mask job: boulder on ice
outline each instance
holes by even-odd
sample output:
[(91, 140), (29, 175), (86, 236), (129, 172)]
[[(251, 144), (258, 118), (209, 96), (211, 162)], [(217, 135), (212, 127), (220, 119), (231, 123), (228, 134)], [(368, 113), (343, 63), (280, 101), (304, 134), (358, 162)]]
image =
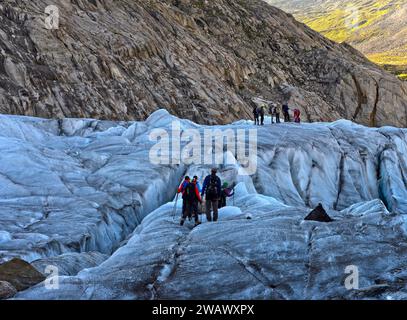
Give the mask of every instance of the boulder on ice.
[(8, 282), (18, 291), (22, 291), (43, 281), (45, 278), (41, 273), (28, 263), (20, 259), (15, 258), (5, 263), (0, 265), (0, 281)]
[(307, 221), (327, 222), (332, 222), (333, 220), (327, 213), (323, 207), (323, 205), (322, 204), (318, 204), (318, 206), (308, 214), (308, 216), (303, 219)]

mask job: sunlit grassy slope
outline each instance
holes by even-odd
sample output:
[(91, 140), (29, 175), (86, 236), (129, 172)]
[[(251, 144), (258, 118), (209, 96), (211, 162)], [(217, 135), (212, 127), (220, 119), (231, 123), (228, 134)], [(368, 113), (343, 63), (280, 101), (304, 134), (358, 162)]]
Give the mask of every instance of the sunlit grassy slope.
[(396, 74), (405, 81), (407, 72), (407, 0), (292, 0), (265, 0), (270, 3), (294, 14), (298, 20), (303, 22), (313, 29), (323, 34), (334, 41), (350, 43), (366, 55), (369, 59)]
[(303, 14), (299, 13), (297, 15), (301, 20), (312, 28), (322, 33), (331, 39), (340, 42), (350, 42), (359, 40), (362, 35), (365, 38), (370, 36), (371, 32), (368, 33), (364, 32), (367, 27), (382, 19), (384, 15), (388, 14), (391, 9), (395, 9), (395, 7), (390, 5), (394, 1), (388, 0), (383, 0), (379, 1), (343, 1), (341, 5), (333, 5), (329, 6), (323, 11), (313, 14), (312, 12)]

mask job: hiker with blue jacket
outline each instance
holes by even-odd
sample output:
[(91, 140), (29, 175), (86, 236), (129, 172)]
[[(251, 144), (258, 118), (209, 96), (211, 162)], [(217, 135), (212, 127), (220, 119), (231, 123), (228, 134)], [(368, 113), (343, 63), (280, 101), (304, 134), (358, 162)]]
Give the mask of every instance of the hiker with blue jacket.
[(201, 194), (202, 190), (202, 189), (198, 180), (198, 176), (194, 176), (193, 178), (193, 182), (196, 183), (198, 189)]
[[(219, 203), (221, 196), (221, 179), (217, 175), (217, 169), (213, 168), (211, 174), (206, 177), (203, 184), (201, 196), (205, 195), (206, 205), (206, 211), (207, 221), (210, 222), (214, 221), (215, 223), (218, 219), (218, 209)], [(213, 211), (213, 218), (211, 212), (211, 211)]]

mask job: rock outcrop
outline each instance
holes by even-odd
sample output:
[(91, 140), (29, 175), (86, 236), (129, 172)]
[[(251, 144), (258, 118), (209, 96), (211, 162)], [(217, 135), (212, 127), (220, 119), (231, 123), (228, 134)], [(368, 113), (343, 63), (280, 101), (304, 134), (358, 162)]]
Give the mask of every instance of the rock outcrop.
[[(407, 127), (407, 85), (368, 61), (353, 48), (330, 41), (298, 22), (291, 16), (259, 0), (242, 1), (226, 0), (213, 1), (171, 0), (132, 1), (126, 0), (72, 1), (61, 0), (49, 1), (26, 1), (4, 0), (0, 5), (0, 113), (31, 115), (50, 118), (85, 117), (115, 120), (144, 119), (157, 108), (165, 108), (175, 115), (202, 123), (224, 123), (251, 116), (250, 99), (258, 96), (278, 102), (288, 101), (298, 107), (308, 121), (351, 119), (363, 124), (374, 126), (389, 125)], [(60, 17), (58, 30), (46, 30), (44, 23), (46, 5), (58, 5)]]
[[(8, 283), (18, 291), (22, 291), (43, 281), (45, 278), (40, 272), (28, 263), (20, 259), (15, 258), (3, 264), (0, 264), (0, 281), (5, 282), (3, 286), (7, 288), (7, 283)], [(8, 291), (12, 291), (9, 287)]]
[(8, 282), (4, 281), (0, 281), (0, 300), (3, 299), (7, 299), (12, 298), (16, 293), (17, 295), (17, 290)]

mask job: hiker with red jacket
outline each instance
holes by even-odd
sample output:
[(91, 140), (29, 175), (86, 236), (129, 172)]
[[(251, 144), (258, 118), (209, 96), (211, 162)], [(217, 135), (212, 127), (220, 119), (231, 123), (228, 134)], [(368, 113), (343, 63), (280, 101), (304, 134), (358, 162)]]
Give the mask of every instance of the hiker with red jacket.
[[(217, 169), (215, 168), (211, 170), (211, 175), (209, 175), (205, 178), (203, 186), (201, 196), (206, 195), (206, 214), (208, 222), (214, 221), (215, 223), (218, 219), (218, 209), (219, 203), (221, 196), (221, 181), (217, 174)], [(211, 213), (211, 212), (213, 209), (213, 219)]]
[(299, 109), (295, 109), (294, 112), (294, 122), (296, 123), (300, 123), (301, 121), (301, 113)]
[(182, 209), (182, 216), (184, 216), (186, 206), (186, 202), (184, 197), (186, 185), (187, 186), (190, 182), (191, 181), (189, 176), (186, 176), (184, 180), (179, 187), (177, 192), (178, 194), (181, 193), (182, 195), (183, 202)]
[(182, 216), (181, 220), (180, 225), (183, 226), (187, 217), (191, 217), (194, 216), (195, 220), (195, 226), (199, 225), (200, 224), (199, 219), (198, 206), (198, 202), (202, 204), (202, 201), (197, 184), (197, 180), (195, 178), (193, 181), (189, 181), (187, 185), (185, 186), (184, 191), (183, 197), (185, 205), (185, 209)]

